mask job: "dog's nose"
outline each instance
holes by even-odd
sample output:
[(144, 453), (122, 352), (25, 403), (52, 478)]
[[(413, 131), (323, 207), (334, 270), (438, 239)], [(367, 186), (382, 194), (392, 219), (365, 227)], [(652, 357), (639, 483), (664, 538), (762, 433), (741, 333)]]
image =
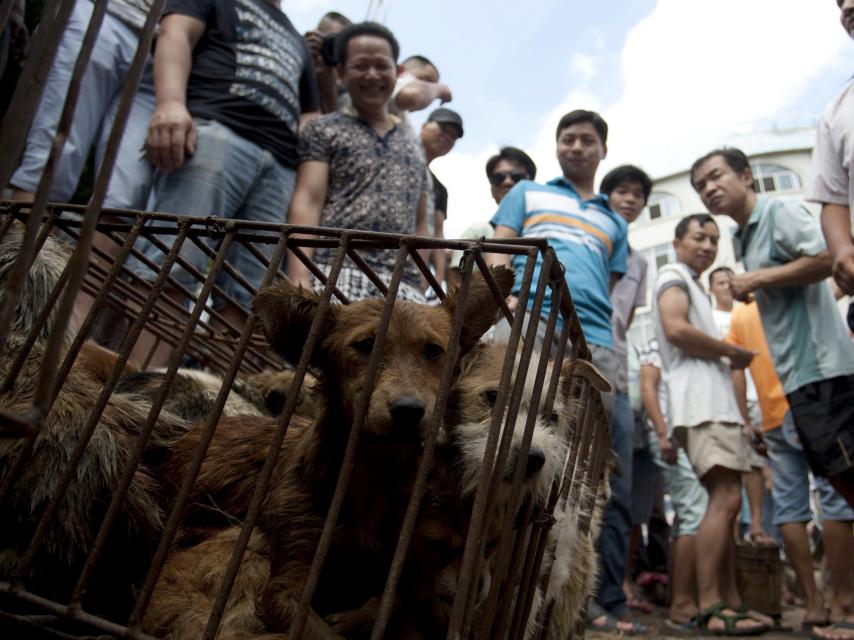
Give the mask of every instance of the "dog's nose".
[(537, 447), (532, 447), (529, 452), (525, 471), (526, 475), (528, 479), (541, 470), (545, 463), (545, 455), (543, 450)]
[(389, 412), (396, 427), (418, 426), (425, 413), (425, 407), (422, 401), (413, 397), (399, 398), (389, 403)]

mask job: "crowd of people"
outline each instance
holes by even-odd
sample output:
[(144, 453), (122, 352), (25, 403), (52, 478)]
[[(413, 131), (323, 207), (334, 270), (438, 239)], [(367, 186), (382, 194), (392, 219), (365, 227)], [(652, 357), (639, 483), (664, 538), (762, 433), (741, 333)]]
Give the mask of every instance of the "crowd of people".
[[(777, 621), (746, 606), (736, 585), (735, 536), (744, 492), (749, 503), (746, 536), (753, 545), (772, 545), (779, 539), (806, 598), (805, 624), (816, 637), (854, 639), (854, 346), (827, 281), (830, 276), (843, 294), (854, 294), (854, 128), (854, 82), (828, 107), (819, 124), (809, 199), (822, 205), (820, 222), (800, 203), (755, 194), (749, 158), (736, 148), (716, 148), (693, 163), (689, 179), (709, 213), (690, 214), (677, 224), (673, 244), (677, 261), (659, 268), (647, 302), (647, 260), (628, 244), (628, 230), (648, 203), (654, 181), (637, 165), (619, 165), (596, 184), (597, 169), (607, 153), (608, 125), (598, 113), (580, 108), (561, 117), (554, 134), (561, 175), (545, 183), (536, 182), (537, 166), (523, 150), (506, 145), (486, 163), (486, 175), (497, 209), (490, 219), (466, 229), (463, 239), (546, 237), (562, 263), (594, 364), (615, 390), (604, 402), (623, 475), (613, 478), (599, 542), (599, 588), (588, 607), (589, 627), (641, 636), (647, 629), (632, 618), (629, 606), (643, 608), (628, 571), (642, 525), (652, 518), (656, 475), (676, 512), (670, 531), (670, 604), (665, 624), (675, 633), (758, 634), (775, 627)], [(168, 0), (125, 129), (104, 206), (301, 225), (346, 228), (442, 238), (450, 194), (428, 166), (451, 151), (464, 132), (462, 116), (445, 106), (433, 109), (418, 132), (408, 114), (453, 100), (434, 63), (420, 54), (398, 62), (401, 46), (388, 28), (373, 22), (353, 23), (339, 12), (326, 13), (315, 29), (302, 36), (276, 4), (267, 0)], [(65, 202), (72, 196), (92, 147), (99, 166), (151, 0), (109, 0), (102, 30), (85, 75), (79, 105), (52, 182), (50, 199)], [(31, 200), (40, 184), (78, 52), (93, 9), (92, 0), (76, 0), (19, 164), (9, 186), (14, 199)], [(810, 473), (817, 489), (823, 543), (831, 574), (829, 603), (815, 583), (806, 524), (814, 519), (810, 504)], [(730, 216), (739, 227), (735, 238), (743, 273), (724, 266), (709, 273), (708, 291), (701, 278), (716, 262), (720, 231), (712, 214)], [(363, 269), (344, 267), (336, 285), (350, 301), (380, 294)], [(424, 253), (439, 283), (459, 284), (462, 252), (431, 251)], [(633, 349), (627, 337), (636, 310), (650, 304), (656, 339)], [(254, 286), (263, 276), (262, 264), (236, 244), (226, 258)], [(414, 263), (408, 260), (399, 289), (401, 298), (425, 302), (425, 283)], [(223, 316), (238, 322), (251, 302), (246, 291), (225, 280), (221, 289), (240, 305), (221, 305)], [(289, 252), (285, 272), (295, 282), (314, 289), (319, 283), (298, 255)], [(386, 283), (394, 270), (395, 251), (366, 253), (365, 263)], [(642, 409), (633, 409), (629, 389), (631, 351), (638, 351)], [(20, 2), (14, 2), (13, 18), (4, 32), (2, 63), (20, 37)], [(844, 28), (854, 38), (854, 0), (837, 0)], [(327, 273), (335, 256), (330, 248), (303, 252)], [(204, 273), (208, 258), (199, 248), (186, 247), (183, 258)], [(545, 344), (545, 322), (538, 323), (538, 348), (553, 352), (560, 334), (560, 320), (551, 344)], [(763, 521), (763, 489), (770, 472), (772, 522)], [(513, 259), (518, 278), (510, 302), (515, 309), (526, 259)], [(140, 247), (156, 265), (165, 256), (141, 240)], [(488, 264), (508, 263), (506, 254), (486, 254)], [(494, 327), (495, 341), (510, 333), (506, 322)], [(149, 366), (164, 365), (169, 352), (158, 352)], [(548, 317), (552, 300), (547, 295), (539, 314)]]

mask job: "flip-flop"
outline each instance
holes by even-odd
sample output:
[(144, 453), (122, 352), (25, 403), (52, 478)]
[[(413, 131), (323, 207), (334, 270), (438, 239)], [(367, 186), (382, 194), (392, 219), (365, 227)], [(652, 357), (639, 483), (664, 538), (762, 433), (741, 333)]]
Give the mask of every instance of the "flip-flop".
[(666, 618), (664, 624), (673, 634), (688, 637), (695, 637), (699, 631), (699, 626), (696, 617), (686, 622), (681, 622), (675, 621), (669, 618)]
[[(828, 629), (832, 631), (836, 630), (851, 631), (851, 637), (854, 637), (854, 622), (840, 621), (821, 628), (824, 629)], [(827, 636), (819, 635), (816, 632), (816, 624), (811, 631), (811, 638), (818, 640), (827, 640)]]
[[(757, 623), (757, 620), (744, 613), (726, 614), (722, 612), (726, 609), (735, 611), (735, 609), (722, 602), (721, 602), (702, 611), (698, 614), (699, 625), (702, 630), (708, 633), (716, 635), (737, 636), (751, 636), (761, 634), (769, 630), (768, 625), (760, 624), (754, 627), (738, 627), (737, 623), (744, 620), (752, 620)], [(723, 629), (709, 629), (708, 624), (712, 618), (717, 618), (725, 624)]]
[[(588, 607), (586, 628), (591, 631), (604, 632), (611, 632), (629, 636), (643, 636), (647, 634), (649, 630), (643, 625), (633, 621), (620, 620), (599, 605), (596, 601), (591, 601)], [(619, 627), (619, 622), (631, 625), (631, 630), (624, 630)], [(594, 624), (593, 621), (604, 616), (605, 620), (600, 624)]]

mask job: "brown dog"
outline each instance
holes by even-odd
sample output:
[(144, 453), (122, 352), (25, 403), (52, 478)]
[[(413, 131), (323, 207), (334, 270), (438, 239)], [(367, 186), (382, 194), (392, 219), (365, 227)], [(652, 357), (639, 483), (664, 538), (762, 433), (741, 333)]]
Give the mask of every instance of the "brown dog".
[[(336, 632), (321, 616), (335, 614), (334, 627), (342, 633), (367, 617), (383, 586), (419, 459), (422, 440), (430, 423), (458, 299), (454, 293), (438, 308), (401, 301), (395, 303), (377, 378), (370, 395), (350, 484), (313, 602), (306, 633), (307, 638), (336, 637)], [(262, 610), (270, 630), (286, 632), (290, 627), (334, 490), (353, 420), (356, 404), (364, 389), (367, 368), (383, 309), (382, 300), (366, 300), (344, 306), (332, 305), (324, 318), (310, 365), (318, 374), (319, 413), (311, 425), (293, 418), (279, 456), (272, 488), (264, 504), (259, 525), (269, 538), (271, 549), (271, 573), (262, 598)], [(217, 456), (217, 440), (253, 442), (252, 450), (265, 451), (272, 426), (256, 421), (223, 421), (218, 428), (196, 488), (197, 492), (222, 496), (222, 486), (208, 486), (204, 478), (244, 478), (237, 492), (217, 503), (219, 508), (239, 519), (246, 507), (245, 497), (259, 466), (256, 459), (238, 455), (225, 444), (220, 450), (229, 455)], [(283, 281), (259, 293), (253, 305), (271, 344), (292, 365), (298, 361), (318, 307), (319, 297)], [(478, 276), (472, 280), (460, 341), (461, 352), (467, 352), (494, 321), (498, 306), (484, 280)], [(502, 268), (492, 271), (505, 296), (512, 284), (512, 272)], [(178, 448), (187, 452), (200, 437), (195, 429)], [(178, 455), (168, 469), (173, 480), (183, 474)], [(335, 576), (359, 577), (342, 580)]]
[[(23, 579), (26, 586), (38, 594), (60, 600), (67, 597), (92, 546), (107, 507), (122, 475), (129, 469), (129, 459), (148, 416), (150, 405), (125, 394), (114, 394), (109, 398), (56, 514), (46, 529), (44, 543)], [(84, 343), (50, 411), (44, 417), (27, 462), (0, 510), (0, 575), (6, 578), (13, 574), (23, 551), (30, 545), (35, 529), (80, 439), (80, 435), (116, 361), (116, 354), (91, 343)], [(135, 472), (89, 593), (93, 610), (119, 618), (132, 602), (133, 581), (143, 575), (153, 546), (163, 526), (159, 487), (145, 461)], [(66, 247), (52, 237), (47, 238), (26, 279), (11, 335), (0, 359), (0, 380), (4, 380), (57, 282), (69, 256)], [(54, 326), (52, 317), (35, 342), (9, 391), (0, 395), (0, 409), (27, 416), (33, 407), (47, 337), (51, 331), (64, 329)], [(155, 423), (149, 451), (155, 454), (189, 428), (184, 422), (164, 412)], [(28, 443), (25, 438), (0, 438), (0, 480), (5, 481)], [(10, 264), (20, 241), (20, 229), (13, 225), (0, 245), (0, 285), (6, 286)], [(64, 333), (63, 358), (70, 345), (71, 333)]]

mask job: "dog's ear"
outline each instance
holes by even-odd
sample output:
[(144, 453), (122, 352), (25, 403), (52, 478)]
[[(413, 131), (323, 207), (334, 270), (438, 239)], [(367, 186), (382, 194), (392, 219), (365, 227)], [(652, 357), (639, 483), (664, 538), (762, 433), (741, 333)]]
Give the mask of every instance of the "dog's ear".
[[(472, 276), (467, 299), (463, 324), (460, 336), (461, 353), (467, 352), (496, 321), (499, 307), (492, 292), (481, 272), (474, 272)], [(503, 266), (490, 267), (491, 273), (495, 280), (503, 298), (507, 297), (511, 292), (515, 276), (513, 271)], [(443, 305), (452, 316), (458, 302), (458, 291), (454, 291), (448, 296)]]
[[(287, 362), (296, 365), (300, 357), (319, 304), (320, 296), (314, 292), (295, 286), (289, 280), (283, 279), (259, 291), (252, 303), (253, 310), (258, 317), (269, 343)], [(334, 322), (336, 311), (335, 305), (329, 305), (320, 336), (327, 335)], [(318, 346), (311, 360), (314, 365), (317, 361)]]
[(565, 359), (562, 365), (561, 372), (561, 383), (562, 391), (566, 397), (569, 397), (572, 384), (574, 378), (579, 377), (586, 380), (598, 391), (602, 393), (610, 393), (612, 389), (610, 383), (602, 375), (591, 362), (581, 359)]

